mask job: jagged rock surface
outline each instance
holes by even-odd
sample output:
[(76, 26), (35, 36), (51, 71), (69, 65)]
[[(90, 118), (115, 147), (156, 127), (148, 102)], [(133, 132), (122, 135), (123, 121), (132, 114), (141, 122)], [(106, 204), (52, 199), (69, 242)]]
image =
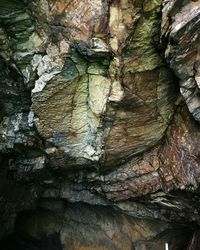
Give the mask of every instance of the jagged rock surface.
[[(199, 232), (194, 225), (200, 225), (200, 197), (199, 193), (200, 173), (199, 167), (200, 115), (199, 83), (200, 75), (200, 53), (199, 49), (200, 19), (200, 1), (159, 0), (111, 1), (97, 0), (93, 1), (43, 0), (26, 1), (12, 0), (0, 0), (0, 165), (0, 184), (1, 238), (16, 231), (14, 225), (16, 217), (20, 220), (20, 212), (24, 213), (24, 228), (16, 244), (20, 244), (23, 237), (33, 237), (36, 241), (40, 240), (42, 234), (46, 235), (45, 241), (35, 243), (40, 250), (42, 245), (55, 240), (55, 249), (145, 249), (163, 249), (165, 243), (169, 242), (170, 249), (186, 249), (191, 238), (191, 249), (195, 249), (199, 238)], [(34, 218), (29, 222), (25, 210), (31, 210)], [(44, 221), (40, 221), (42, 208), (53, 210), (44, 212)], [(180, 234), (184, 235), (189, 234), (184, 240), (177, 240)], [(38, 228), (42, 228), (32, 232), (34, 225)], [(57, 242), (57, 235), (61, 238), (61, 243)]]
[[(199, 57), (200, 49), (199, 45), (200, 39), (200, 6), (198, 1), (186, 1), (182, 3), (179, 1), (170, 1), (166, 0), (168, 1), (164, 1), (163, 14), (163, 18), (162, 33), (163, 37), (167, 38), (168, 42), (166, 53), (166, 57), (171, 67), (179, 78), (180, 92), (185, 100), (189, 110), (197, 121), (200, 121), (200, 107), (199, 90), (200, 86), (199, 77)], [(177, 8), (180, 10), (177, 13)]]

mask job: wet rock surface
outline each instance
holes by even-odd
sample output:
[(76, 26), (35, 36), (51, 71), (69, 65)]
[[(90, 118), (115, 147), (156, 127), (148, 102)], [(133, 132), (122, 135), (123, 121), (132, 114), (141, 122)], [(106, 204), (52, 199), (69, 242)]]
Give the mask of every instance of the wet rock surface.
[[(198, 249), (200, 214), (200, 197), (199, 193), (200, 173), (199, 167), (200, 115), (199, 89), (200, 65), (199, 39), (200, 23), (200, 1), (159, 0), (141, 1), (108, 1), (98, 0), (92, 1), (44, 0), (26, 1), (12, 0), (0, 1), (0, 172), (0, 236), (4, 249), (50, 249), (54, 250), (69, 249), (128, 249), (164, 249), (165, 243), (169, 244), (169, 249)], [(10, 236), (15, 244), (9, 245)]]

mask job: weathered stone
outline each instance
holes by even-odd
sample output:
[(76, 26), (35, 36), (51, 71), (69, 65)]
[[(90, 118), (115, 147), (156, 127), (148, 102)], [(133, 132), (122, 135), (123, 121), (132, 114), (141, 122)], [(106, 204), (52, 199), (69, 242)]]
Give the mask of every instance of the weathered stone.
[[(128, 73), (124, 76), (123, 80), (124, 92), (124, 97), (119, 104), (113, 104), (112, 106), (116, 113), (114, 119), (109, 135), (106, 142), (106, 152), (107, 160), (109, 164), (114, 160), (138, 154), (148, 149), (158, 143), (162, 138), (172, 117), (174, 108), (172, 104), (176, 97), (176, 90), (173, 85), (174, 81), (173, 74), (165, 68), (159, 68), (154, 71), (150, 71), (132, 74)], [(173, 93), (171, 96), (166, 93)]]
[(167, 134), (166, 143), (161, 149), (161, 164), (160, 172), (162, 176), (163, 181), (164, 189), (169, 190), (178, 188), (186, 190), (193, 190), (197, 188), (199, 180), (199, 165), (198, 161), (199, 149), (199, 140), (200, 136), (198, 124), (188, 115), (186, 109), (176, 115), (170, 129)]
[[(169, 242), (170, 247), (173, 247), (176, 243), (179, 248), (186, 246), (188, 238), (186, 230), (179, 226), (177, 230), (175, 225), (170, 227), (167, 223), (158, 221), (144, 220), (124, 215), (119, 212), (101, 207), (93, 207), (82, 205), (74, 205), (58, 203), (54, 202), (51, 206), (51, 210), (42, 210), (30, 211), (20, 214), (17, 220), (17, 235), (25, 235), (39, 241), (45, 240), (45, 236), (49, 237), (59, 232), (59, 236), (63, 249), (63, 250), (68, 249), (76, 250), (81, 249), (104, 249), (108, 250), (113, 249), (125, 249), (130, 250), (135, 249), (155, 249), (155, 245), (157, 249), (163, 249), (166, 241)], [(185, 235), (185, 241), (178, 242), (176, 238), (180, 235)], [(43, 202), (42, 206), (45, 208), (50, 206), (48, 202)], [(154, 237), (160, 234), (160, 238), (155, 241)], [(34, 241), (31, 242), (34, 246)]]
[(199, 94), (198, 78), (199, 72), (199, 51), (200, 11), (200, 7), (198, 2), (190, 1), (186, 4), (182, 4), (180, 11), (176, 12), (178, 5), (180, 1), (174, 1), (173, 4), (166, 1), (163, 10), (163, 35), (169, 36), (169, 43), (166, 50), (166, 56), (169, 62), (171, 67), (179, 78), (181, 79), (180, 84), (180, 90), (187, 104), (189, 109), (193, 116), (197, 121), (200, 121), (199, 109), (200, 105)]
[[(13, 233), (16, 215), (16, 231), (9, 242), (14, 242), (14, 248), (53, 248), (57, 250), (66, 249), (131, 249), (161, 250), (165, 247), (171, 249), (185, 249), (195, 247), (198, 243), (198, 229), (193, 227), (200, 224), (200, 206), (199, 185), (200, 181), (199, 160), (199, 124), (193, 118), (199, 121), (200, 114), (199, 109), (200, 64), (199, 59), (199, 2), (187, 0), (112, 1), (48, 0), (2, 0), (0, 4), (0, 164), (0, 238)], [(1, 249), (9, 249), (8, 242), (4, 245), (0, 244)], [(22, 236), (33, 237), (32, 243)], [(25, 209), (35, 209), (26, 214)]]

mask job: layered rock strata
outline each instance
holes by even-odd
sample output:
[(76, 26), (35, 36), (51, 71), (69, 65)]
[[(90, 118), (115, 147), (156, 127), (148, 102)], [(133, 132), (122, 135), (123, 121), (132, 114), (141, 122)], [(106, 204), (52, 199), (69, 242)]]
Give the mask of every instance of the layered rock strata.
[[(22, 235), (17, 235), (19, 245), (24, 235), (29, 238), (33, 237), (38, 249), (49, 242), (55, 242), (55, 249), (156, 249), (163, 249), (165, 243), (169, 244), (170, 249), (187, 249), (189, 243), (195, 250), (199, 237), (199, 206), (200, 202), (199, 189), (200, 178), (199, 163), (200, 116), (199, 87), (199, 56), (200, 5), (198, 1), (160, 0), (140, 1), (111, 1), (97, 0), (93, 1), (43, 0), (28, 1), (10, 0), (1, 0), (0, 7), (0, 130), (0, 183), (1, 239), (14, 232), (16, 218), (24, 214)], [(33, 227), (40, 228), (40, 218), (43, 208), (52, 210), (43, 212), (45, 222), (41, 222), (41, 228), (32, 232)], [(180, 235), (190, 235), (179, 241)], [(41, 241), (41, 235), (45, 235), (45, 242)], [(25, 210), (31, 210), (27, 217)], [(29, 223), (28, 216), (34, 218)]]

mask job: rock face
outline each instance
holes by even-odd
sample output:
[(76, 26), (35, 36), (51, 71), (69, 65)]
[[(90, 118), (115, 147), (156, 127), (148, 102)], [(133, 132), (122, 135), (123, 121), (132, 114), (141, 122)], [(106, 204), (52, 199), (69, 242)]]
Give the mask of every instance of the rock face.
[[(81, 204), (77, 205), (65, 204), (58, 202), (53, 204), (56, 206), (56, 210), (52, 211), (42, 209), (35, 211), (30, 211), (19, 215), (17, 222), (17, 226), (18, 237), (23, 236), (23, 240), (19, 241), (15, 240), (19, 247), (25, 245), (27, 248), (31, 246), (37, 248), (40, 244), (44, 246), (49, 244), (47, 242), (55, 243), (48, 246), (51, 248), (41, 248), (44, 249), (53, 249), (60, 250), (59, 242), (56, 247), (56, 234), (59, 238), (63, 249), (102, 249), (106, 250), (115, 249), (163, 249), (166, 241), (171, 242), (170, 245), (175, 249), (184, 249), (187, 245), (187, 241), (191, 236), (185, 227), (171, 230), (171, 227), (168, 223), (141, 219), (136, 218), (125, 215), (111, 209), (95, 206), (89, 206)], [(32, 243), (28, 245), (27, 237), (35, 239)], [(48, 236), (45, 241), (43, 235), (45, 232)], [(177, 237), (186, 237), (181, 242)], [(49, 206), (47, 201), (43, 206)]]
[[(200, 121), (199, 109), (200, 105), (199, 94), (200, 83), (199, 72), (199, 46), (200, 12), (200, 6), (198, 1), (187, 1), (184, 3), (180, 3), (180, 1), (164, 1), (163, 16), (162, 35), (169, 40), (165, 55), (171, 67), (179, 78), (180, 92), (185, 100), (189, 110), (197, 121)], [(177, 8), (180, 10), (177, 12)]]
[[(1, 226), (0, 235), (4, 249), (33, 249), (49, 249), (50, 245), (52, 250), (69, 249), (77, 250), (108, 249), (163, 249), (166, 244), (172, 249), (198, 249), (200, 214), (199, 208), (200, 202), (199, 188), (200, 178), (199, 160), (200, 123), (200, 53), (199, 49), (200, 19), (200, 1), (158, 0), (111, 1), (99, 0), (92, 1), (44, 0), (27, 1), (13, 0), (1, 0), (0, 7), (0, 144), (0, 195)], [(14, 246), (10, 245), (7, 237), (13, 237)]]

